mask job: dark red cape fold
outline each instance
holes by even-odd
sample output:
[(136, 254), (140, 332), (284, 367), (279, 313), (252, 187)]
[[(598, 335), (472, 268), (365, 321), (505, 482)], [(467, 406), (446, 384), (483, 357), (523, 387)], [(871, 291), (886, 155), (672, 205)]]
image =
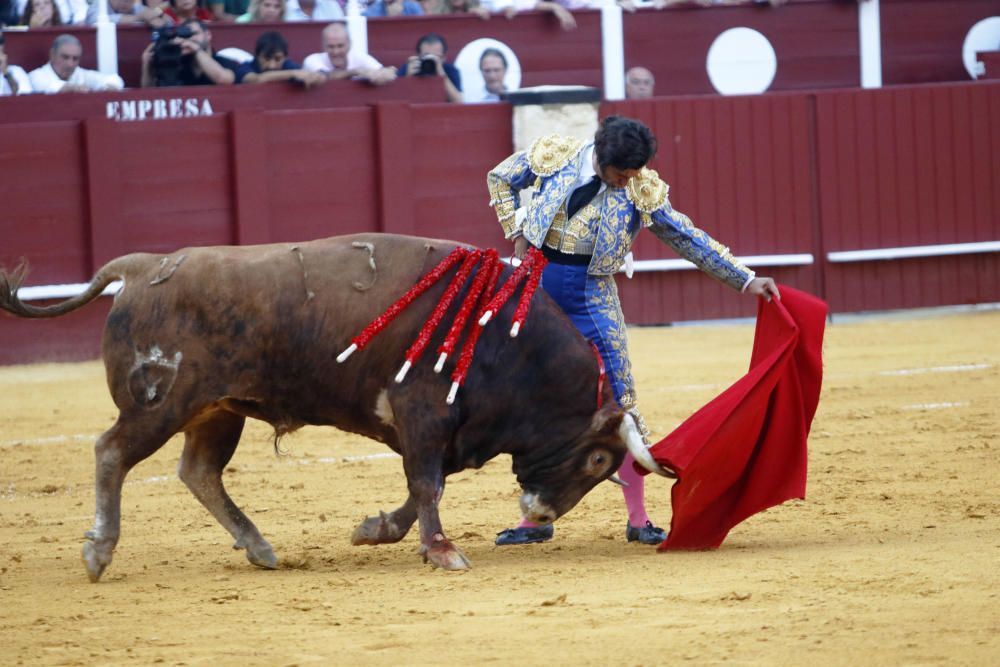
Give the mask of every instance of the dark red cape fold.
[(782, 301), (760, 302), (749, 372), (650, 449), (654, 459), (679, 473), (672, 490), (672, 521), (668, 538), (657, 548), (661, 550), (717, 548), (735, 525), (756, 513), (792, 498), (804, 498), (807, 472), (807, 437), (818, 403), (822, 377), (822, 343), (827, 307), (824, 301), (786, 286), (780, 286)]

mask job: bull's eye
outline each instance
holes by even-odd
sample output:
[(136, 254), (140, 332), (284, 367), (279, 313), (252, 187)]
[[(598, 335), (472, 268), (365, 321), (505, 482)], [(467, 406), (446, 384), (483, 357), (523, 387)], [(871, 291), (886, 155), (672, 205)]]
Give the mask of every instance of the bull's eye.
[(589, 473), (600, 476), (605, 474), (611, 464), (612, 460), (611, 456), (605, 451), (595, 451), (589, 456), (588, 463)]

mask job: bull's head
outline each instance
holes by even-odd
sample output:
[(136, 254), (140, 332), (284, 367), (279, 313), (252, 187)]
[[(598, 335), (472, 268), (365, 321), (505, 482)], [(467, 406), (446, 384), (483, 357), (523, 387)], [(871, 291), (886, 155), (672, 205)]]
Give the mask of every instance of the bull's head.
[(514, 456), (513, 469), (524, 491), (519, 502), (525, 519), (538, 523), (549, 523), (568, 512), (597, 484), (612, 477), (619, 468), (628, 452), (646, 469), (668, 477), (674, 476), (657, 464), (647, 450), (633, 418), (612, 402), (595, 412), (588, 429), (563, 447), (550, 448), (543, 457), (536, 452)]

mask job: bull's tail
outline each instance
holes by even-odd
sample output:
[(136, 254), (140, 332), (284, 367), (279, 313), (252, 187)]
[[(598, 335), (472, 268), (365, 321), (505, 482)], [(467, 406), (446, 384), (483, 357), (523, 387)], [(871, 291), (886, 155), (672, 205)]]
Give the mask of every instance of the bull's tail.
[(78, 295), (59, 303), (48, 306), (32, 306), (22, 301), (17, 294), (28, 273), (28, 263), (22, 260), (11, 272), (0, 267), (0, 309), (21, 317), (30, 318), (46, 318), (57, 317), (82, 307), (100, 295), (108, 284), (116, 280), (123, 279), (130, 268), (139, 264), (146, 264), (150, 255), (138, 253), (113, 259), (98, 271), (84, 291)]

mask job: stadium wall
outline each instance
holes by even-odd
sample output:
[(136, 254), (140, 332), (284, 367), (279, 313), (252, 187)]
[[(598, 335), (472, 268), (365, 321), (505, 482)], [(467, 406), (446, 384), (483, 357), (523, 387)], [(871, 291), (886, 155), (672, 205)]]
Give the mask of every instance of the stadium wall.
[[(488, 202), (483, 175), (512, 149), (509, 105), (455, 105), (384, 100), (364, 106), (290, 110), (234, 110), (203, 117), (127, 122), (102, 117), (46, 122), (0, 123), (0, 199), (3, 203), (1, 261), (8, 268), (24, 256), (33, 264), (29, 285), (81, 284), (107, 259), (136, 250), (163, 254), (188, 245), (289, 242), (365, 230), (454, 238), (483, 246), (506, 247)], [(645, 120), (659, 136), (661, 148), (652, 165), (671, 185), (671, 202), (760, 271), (828, 299), (833, 313), (1000, 301), (1000, 124), (1000, 82), (973, 83), (731, 97), (688, 97), (602, 104), (601, 114), (621, 113)], [(755, 306), (697, 272), (677, 266), (673, 254), (647, 233), (635, 245), (638, 273), (619, 283), (627, 319), (635, 324), (750, 316)], [(0, 317), (0, 363), (96, 357), (103, 303), (66, 318), (31, 322)], [(83, 96), (100, 107), (115, 95)]]

